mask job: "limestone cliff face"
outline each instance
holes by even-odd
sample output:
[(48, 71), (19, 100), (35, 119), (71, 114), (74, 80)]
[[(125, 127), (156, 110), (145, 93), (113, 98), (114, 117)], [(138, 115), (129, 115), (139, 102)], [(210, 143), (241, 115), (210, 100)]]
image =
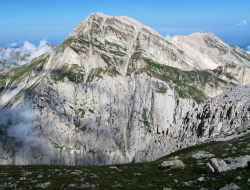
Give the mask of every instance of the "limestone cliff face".
[[(190, 44), (192, 40), (187, 37), (187, 42), (164, 38), (151, 29), (127, 17), (112, 17), (99, 13), (91, 15), (79, 24), (64, 42), (52, 51), (41, 56), (20, 67), (6, 71), (0, 73), (0, 104), (5, 110), (12, 109), (13, 114), (22, 109), (17, 106), (28, 104), (25, 108), (32, 113), (32, 124), (29, 123), (29, 130), (24, 130), (26, 136), (31, 138), (22, 138), (12, 131), (23, 122), (26, 123), (30, 121), (28, 115), (18, 116), (19, 111), (15, 115), (18, 119), (11, 122), (0, 122), (0, 164), (7, 164), (97, 164), (95, 165), (145, 161), (154, 160), (186, 145), (178, 142), (183, 131), (182, 118), (187, 118), (187, 114), (211, 97), (215, 96), (237, 85), (249, 82), (249, 56), (239, 51), (240, 59), (232, 53), (234, 48), (227, 45), (213, 37), (213, 43), (228, 48), (226, 54), (222, 57), (215, 47), (206, 45), (203, 41), (209, 34), (195, 34), (193, 44), (198, 44), (194, 50), (185, 44)], [(208, 62), (199, 56), (206, 47), (208, 52), (203, 55), (211, 60)], [(228, 63), (230, 55), (232, 62)], [(195, 40), (201, 36), (201, 40)]]
[(250, 97), (250, 84), (238, 86), (221, 94), (214, 98), (209, 100), (205, 103), (190, 111), (183, 117), (182, 124), (180, 128), (179, 138), (181, 146), (182, 147), (190, 146), (198, 142), (200, 143), (208, 140), (235, 136), (235, 135), (250, 131), (250, 105), (249, 101)]

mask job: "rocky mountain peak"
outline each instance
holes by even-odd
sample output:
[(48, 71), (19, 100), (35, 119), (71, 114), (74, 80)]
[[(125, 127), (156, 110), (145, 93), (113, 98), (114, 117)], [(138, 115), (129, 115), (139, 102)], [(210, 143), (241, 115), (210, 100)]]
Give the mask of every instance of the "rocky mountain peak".
[[(19, 114), (13, 125), (6, 119), (0, 122), (0, 164), (69, 164), (73, 165), (88, 164), (96, 165), (147, 161), (156, 159), (189, 144), (184, 140), (194, 137), (193, 144), (198, 143), (196, 134), (201, 122), (198, 118), (198, 111), (203, 109), (203, 104), (209, 97), (213, 97), (239, 84), (250, 83), (249, 57), (235, 47), (228, 46), (211, 34), (197, 33), (184, 37), (176, 36), (167, 40), (151, 29), (127, 17), (112, 17), (99, 13), (94, 13), (77, 25), (67, 39), (53, 50), (34, 59), (21, 67), (0, 72), (0, 106), (4, 108), (3, 114), (10, 117), (9, 108), (14, 113), (32, 113), (31, 120)], [(9, 132), (19, 130), (17, 122), (22, 123), (24, 119), (27, 123), (22, 127), (29, 126), (29, 133), (22, 136), (14, 136)], [(37, 139), (36, 145), (30, 145), (30, 139)], [(17, 107), (27, 102), (31, 103), (21, 108)], [(182, 133), (185, 129), (189, 136)], [(191, 117), (195, 123), (189, 123)], [(183, 143), (177, 142), (180, 138)], [(186, 139), (181, 139), (181, 135)]]

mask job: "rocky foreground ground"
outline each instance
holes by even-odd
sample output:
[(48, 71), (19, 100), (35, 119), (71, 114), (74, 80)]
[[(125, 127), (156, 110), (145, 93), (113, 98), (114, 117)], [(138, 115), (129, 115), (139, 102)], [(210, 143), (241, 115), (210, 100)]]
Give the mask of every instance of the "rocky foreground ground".
[[(232, 165), (240, 165), (241, 161), (238, 158), (248, 158), (250, 154), (250, 141), (249, 134), (229, 141), (207, 143), (184, 149), (153, 162), (137, 163), (103, 166), (67, 166), (45, 165), (13, 166), (0, 166), (0, 188), (3, 189), (67, 189), (144, 189), (161, 189), (165, 190), (178, 189), (219, 189), (223, 190), (228, 189), (250, 189), (250, 168), (248, 164), (237, 168)], [(179, 168), (164, 168), (158, 166), (166, 161), (173, 161), (178, 159), (184, 164)], [(223, 161), (229, 168), (220, 171), (213, 163), (214, 160)], [(214, 172), (208, 170), (207, 162), (214, 168)], [(234, 162), (237, 158), (238, 161)]]

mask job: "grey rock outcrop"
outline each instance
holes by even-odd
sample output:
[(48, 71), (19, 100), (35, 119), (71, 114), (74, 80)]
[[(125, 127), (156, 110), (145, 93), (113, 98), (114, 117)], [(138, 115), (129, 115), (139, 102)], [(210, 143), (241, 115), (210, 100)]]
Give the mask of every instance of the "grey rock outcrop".
[[(224, 172), (230, 170), (234, 170), (238, 168), (242, 168), (247, 167), (249, 162), (250, 162), (250, 156), (248, 155), (244, 155), (246, 156), (241, 156), (234, 158), (227, 158), (223, 160), (219, 160), (215, 158), (213, 158), (210, 160), (213, 166), (212, 167), (210, 163), (207, 163), (207, 171), (208, 173), (213, 172), (215, 172), (215, 170), (219, 172)], [(225, 160), (228, 161), (232, 162), (229, 164), (226, 163)]]
[(224, 140), (231, 139), (237, 136), (238, 134), (247, 132), (249, 130), (250, 118), (250, 83), (245, 85), (241, 85), (231, 89), (223, 93), (212, 99), (209, 99), (206, 103), (201, 105), (197, 108), (190, 111), (184, 116), (182, 124), (180, 128), (180, 133), (181, 147), (183, 148), (189, 146), (193, 144), (200, 143), (209, 140)]
[(246, 155), (244, 156), (240, 156), (236, 158), (228, 158), (227, 160), (231, 162), (232, 163), (227, 165), (231, 168), (229, 169), (232, 169), (233, 170), (240, 167), (243, 168), (243, 167), (247, 167), (249, 162), (250, 162), (250, 155)]
[(173, 160), (171, 161), (165, 161), (160, 165), (159, 166), (160, 168), (164, 168), (179, 169), (183, 169), (185, 168), (184, 163), (180, 160)]
[(224, 172), (230, 170), (230, 167), (228, 166), (224, 160), (219, 160), (215, 158), (212, 158), (211, 161), (212, 164), (215, 169), (219, 172)]
[(47, 188), (51, 183), (50, 182), (46, 182), (46, 183), (39, 184), (34, 187)]
[(214, 157), (214, 154), (211, 154), (204, 151), (198, 151), (198, 152), (192, 155), (191, 156), (196, 159), (207, 158)]
[(207, 163), (206, 168), (207, 173), (214, 173), (215, 171), (213, 167), (210, 163)]
[(233, 183), (232, 183), (228, 185), (219, 189), (220, 190), (229, 190), (240, 189), (240, 187)]

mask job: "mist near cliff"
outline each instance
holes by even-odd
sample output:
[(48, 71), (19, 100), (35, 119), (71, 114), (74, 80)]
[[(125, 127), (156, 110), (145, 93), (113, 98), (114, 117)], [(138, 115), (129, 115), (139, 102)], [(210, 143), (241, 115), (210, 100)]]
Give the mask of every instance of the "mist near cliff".
[[(6, 60), (8, 61), (12, 61), (18, 64), (19, 66), (24, 64), (33, 59), (49, 51), (53, 50), (53, 46), (48, 43), (46, 39), (42, 39), (44, 40), (41, 40), (38, 46), (35, 45), (27, 41), (24, 42), (23, 45), (18, 45), (17, 43), (13, 43), (8, 46), (7, 48), (0, 51), (0, 61)], [(18, 52), (27, 58), (24, 59), (26, 60), (23, 60), (19, 61), (14, 58), (16, 57), (13, 57), (13, 52)]]
[(38, 155), (48, 156), (49, 157), (53, 157), (53, 147), (48, 139), (44, 136), (40, 126), (36, 120), (33, 113), (32, 108), (32, 103), (28, 103), (23, 106), (19, 106), (13, 109), (4, 109), (0, 108), (0, 136), (4, 136), (8, 139), (12, 139), (15, 147), (15, 152), (20, 152), (25, 153), (26, 157), (30, 157), (34, 156), (34, 152), (37, 152)]

